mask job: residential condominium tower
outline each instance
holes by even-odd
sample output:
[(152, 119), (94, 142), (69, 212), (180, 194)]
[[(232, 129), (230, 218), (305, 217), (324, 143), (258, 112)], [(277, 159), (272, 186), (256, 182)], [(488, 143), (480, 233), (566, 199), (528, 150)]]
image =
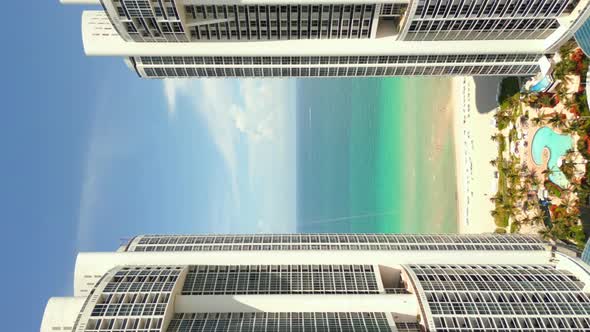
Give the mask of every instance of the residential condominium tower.
[(113, 253), (80, 253), (76, 262), (73, 297), (49, 299), (40, 331), (112, 332), (290, 331), (590, 331), (590, 266), (579, 259), (561, 254), (536, 238), (519, 235), (406, 235), (384, 234), (301, 234), (285, 235), (138, 236)]
[(92, 56), (123, 56), (128, 64), (139, 76), (149, 78), (182, 77), (345, 77), (368, 76), (435, 75), (532, 75), (538, 71), (538, 62), (545, 54), (555, 52), (561, 44), (570, 39), (590, 14), (589, 0), (386, 0), (379, 2), (371, 0), (60, 0), (64, 3), (81, 3), (102, 5), (102, 10), (83, 11), (82, 20), (82, 37), (86, 54)]

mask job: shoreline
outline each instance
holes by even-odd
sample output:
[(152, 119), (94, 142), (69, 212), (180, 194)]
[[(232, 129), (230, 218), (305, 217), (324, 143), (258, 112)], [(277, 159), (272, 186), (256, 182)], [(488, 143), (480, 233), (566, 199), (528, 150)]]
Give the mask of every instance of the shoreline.
[(494, 175), (495, 168), (489, 164), (490, 160), (495, 159), (497, 154), (497, 145), (489, 138), (495, 131), (493, 124), (493, 111), (497, 106), (495, 102), (496, 94), (496, 88), (490, 89), (499, 82), (500, 78), (475, 79), (471, 77), (453, 78), (452, 98), (453, 110), (453, 136), (455, 148), (457, 201), (458, 230), (460, 234), (471, 233), (493, 233), (496, 227), (490, 212), (494, 207), (490, 199), (495, 193), (497, 186), (497, 180)]

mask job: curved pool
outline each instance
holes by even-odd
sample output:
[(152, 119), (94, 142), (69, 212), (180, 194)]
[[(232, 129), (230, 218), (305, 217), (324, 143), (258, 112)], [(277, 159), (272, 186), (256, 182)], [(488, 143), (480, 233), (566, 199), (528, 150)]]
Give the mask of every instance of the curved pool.
[(533, 160), (537, 165), (541, 166), (543, 161), (543, 151), (546, 147), (549, 151), (550, 155), (547, 167), (554, 171), (549, 177), (552, 182), (563, 188), (567, 187), (569, 183), (565, 176), (561, 171), (557, 165), (557, 161), (564, 155), (568, 149), (572, 148), (572, 138), (567, 135), (558, 134), (549, 127), (542, 127), (534, 135), (532, 143), (532, 154)]
[(530, 88), (531, 93), (532, 92), (542, 92), (546, 90), (552, 83), (549, 77), (548, 76), (544, 76), (542, 80), (539, 81), (534, 85)]

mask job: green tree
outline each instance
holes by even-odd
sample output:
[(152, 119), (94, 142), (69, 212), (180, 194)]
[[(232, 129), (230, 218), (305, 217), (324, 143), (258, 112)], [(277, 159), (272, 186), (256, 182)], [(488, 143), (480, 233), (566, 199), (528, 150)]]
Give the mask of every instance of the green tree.
[(560, 100), (566, 109), (570, 110), (572, 108), (578, 104), (568, 96), (570, 95), (566, 93), (564, 97), (560, 97)]
[(547, 240), (554, 239), (553, 233), (552, 233), (550, 229), (546, 228), (542, 228), (544, 229), (539, 230), (539, 232), (538, 232), (542, 239)]
[(545, 175), (546, 179), (547, 179), (556, 172), (554, 170), (550, 168), (547, 168), (541, 172), (543, 173), (541, 174)]
[(495, 195), (490, 197), (490, 201), (493, 203), (502, 204), (503, 200), (503, 196), (498, 193)]
[(550, 107), (552, 102), (552, 98), (547, 94), (543, 94), (539, 99), (539, 103), (544, 107)]
[(570, 100), (569, 95), (567, 91), (566, 85), (563, 83), (561, 83), (556, 90), (555, 93), (557, 96), (560, 102), (565, 105), (565, 103), (569, 101)]
[(518, 188), (518, 192), (519, 196), (521, 199), (525, 197), (528, 192), (528, 188), (525, 186), (521, 186)]
[(571, 55), (572, 52), (578, 47), (577, 43), (573, 40), (569, 40), (560, 47), (559, 52), (561, 58), (564, 59), (570, 59)]
[(571, 182), (574, 177), (576, 169), (576, 165), (574, 162), (568, 161), (564, 161), (561, 166), (560, 169), (569, 181)]
[(566, 117), (560, 114), (556, 113), (552, 115), (548, 122), (553, 128), (562, 129), (566, 127), (567, 119)]
[(498, 234), (506, 234), (506, 229), (504, 228), (497, 227), (494, 232)]
[(536, 116), (531, 119), (531, 122), (536, 126), (540, 126), (544, 125), (545, 121), (545, 120), (543, 112), (538, 112)]
[(569, 230), (567, 226), (563, 221), (560, 216), (560, 218), (556, 219), (554, 219), (553, 224), (553, 226), (550, 231), (553, 237), (553, 238), (562, 239), (567, 239), (569, 234)]
[(562, 80), (566, 80), (566, 76), (572, 73), (576, 70), (577, 64), (572, 60), (571, 60), (569, 56), (566, 56), (566, 57), (562, 59), (563, 60), (556, 64), (553, 74), (556, 78)]
[(537, 174), (535, 170), (531, 170), (527, 175), (527, 177), (529, 180), (530, 185), (534, 187), (538, 187), (540, 185), (540, 181)]
[(570, 228), (570, 238), (571, 238), (576, 242), (578, 246), (583, 248), (586, 242), (586, 237), (582, 226), (578, 225), (579, 226), (574, 226)]
[(544, 214), (540, 213), (538, 213), (531, 217), (531, 223), (534, 225), (540, 225), (544, 224)]

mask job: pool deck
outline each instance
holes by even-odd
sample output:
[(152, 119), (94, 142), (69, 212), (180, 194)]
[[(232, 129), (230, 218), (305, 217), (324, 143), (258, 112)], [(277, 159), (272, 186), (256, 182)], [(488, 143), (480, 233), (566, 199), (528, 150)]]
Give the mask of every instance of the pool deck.
[[(565, 115), (569, 122), (576, 116), (564, 107), (563, 103), (559, 103), (554, 107), (546, 107), (538, 109), (528, 106), (528, 104), (523, 102), (522, 105), (524, 113), (528, 112), (529, 120), (522, 123), (519, 120), (514, 127), (519, 134), (520, 139), (511, 145), (507, 139), (508, 149), (504, 153), (504, 157), (508, 158), (512, 155), (518, 156), (522, 164), (527, 166), (527, 168), (535, 172), (540, 183), (539, 192), (545, 189), (543, 184), (546, 178), (543, 172), (547, 169), (547, 165), (550, 157), (550, 152), (548, 148), (544, 148), (542, 154), (542, 161), (541, 166), (535, 163), (532, 156), (532, 142), (538, 130), (543, 127), (550, 127), (555, 133), (568, 135), (572, 137), (572, 146), (574, 150), (580, 137), (575, 133), (565, 133), (561, 130), (553, 127), (548, 122), (552, 115), (556, 113)], [(538, 234), (538, 231), (545, 227), (541, 225), (522, 224), (519, 233), (532, 234)], [(570, 93), (577, 92), (580, 82), (578, 77), (570, 77), (566, 82), (567, 85), (566, 90)], [(584, 174), (585, 170), (584, 159), (579, 153), (573, 162), (580, 163), (577, 167), (578, 174)], [(541, 114), (547, 119), (539, 125), (534, 125), (531, 120)], [(517, 219), (524, 218), (529, 211), (525, 211), (523, 207), (524, 201), (517, 205), (524, 211)], [(563, 199), (556, 197), (550, 197), (553, 204), (560, 205)], [(500, 132), (508, 139), (511, 126)], [(574, 193), (570, 195), (574, 195), (573, 199), (578, 200)], [(564, 198), (571, 194), (567, 194)]]
[[(568, 135), (572, 137), (572, 147), (576, 146), (579, 138), (577, 134), (567, 134), (559, 129), (551, 127), (551, 125), (543, 124), (540, 126), (530, 126), (527, 128), (518, 128), (521, 132), (526, 133), (526, 137), (527, 147), (520, 154), (521, 160), (525, 161), (528, 168), (536, 171), (539, 180), (543, 182), (546, 176), (542, 173), (548, 168), (547, 166), (550, 156), (550, 150), (546, 147), (543, 149), (541, 165), (536, 164), (533, 159), (532, 152), (533, 139), (537, 131), (543, 127), (550, 127), (555, 133)], [(553, 108), (544, 108), (539, 111), (543, 112), (546, 116), (557, 112), (561, 114), (566, 114), (567, 118), (570, 119), (574, 117), (569, 111), (565, 111), (562, 105), (560, 104)], [(529, 118), (536, 117), (539, 112), (536, 110), (531, 108), (527, 108), (529, 111)]]
[[(520, 152), (520, 156), (521, 160), (526, 162), (526, 164), (531, 170), (535, 170), (540, 181), (542, 182), (546, 179), (542, 172), (546, 170), (550, 155), (548, 148), (544, 148), (542, 158), (542, 164), (540, 165), (536, 164), (532, 157), (532, 142), (536, 132), (541, 128), (546, 126), (550, 128), (555, 132), (559, 134), (567, 134), (558, 128), (554, 128), (549, 124), (543, 124), (536, 126), (529, 120), (528, 123), (528, 127), (523, 128), (519, 125), (517, 129), (523, 133), (523, 138), (526, 134), (526, 139), (527, 147)], [(572, 120), (574, 116), (569, 110), (564, 107), (563, 103), (559, 102), (555, 107), (546, 107), (538, 109), (533, 108), (523, 103), (523, 110), (529, 112), (529, 119), (537, 117), (539, 114), (543, 114), (548, 119), (555, 113), (564, 114), (568, 120)], [(580, 77), (576, 75), (568, 75), (566, 82), (566, 91), (570, 94), (577, 92), (580, 84)], [(578, 135), (574, 133), (569, 135), (572, 137), (572, 147), (575, 148), (579, 139)]]

